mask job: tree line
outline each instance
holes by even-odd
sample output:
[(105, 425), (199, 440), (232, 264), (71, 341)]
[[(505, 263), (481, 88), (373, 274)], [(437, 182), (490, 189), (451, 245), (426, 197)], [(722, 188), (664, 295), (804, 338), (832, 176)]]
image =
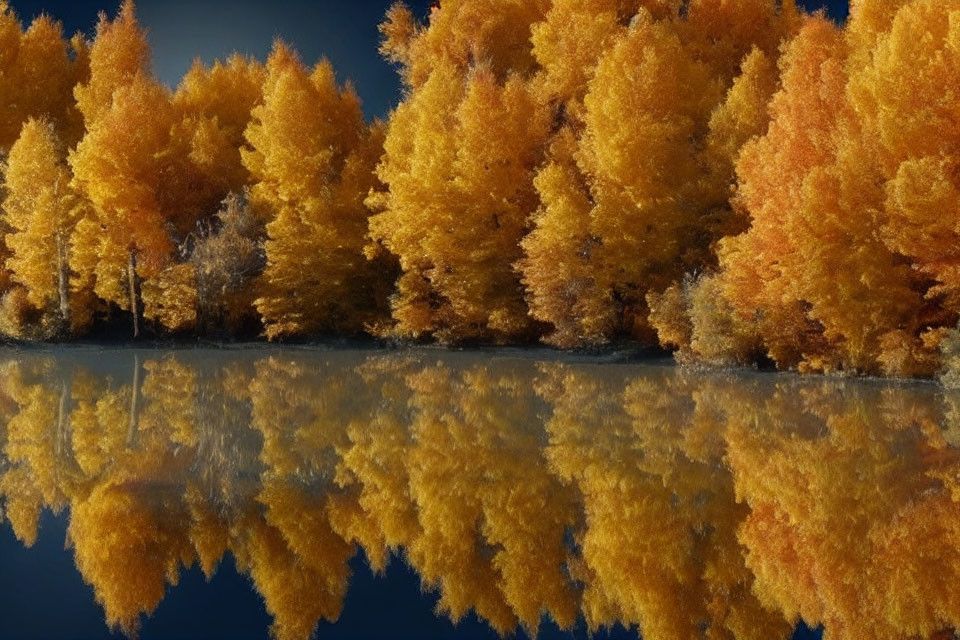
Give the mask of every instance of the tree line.
[(7, 3), (0, 0), (0, 148), (4, 148), (0, 332), (35, 339), (78, 336), (122, 322), (141, 332), (269, 337), (370, 334), (390, 339), (590, 347), (617, 341), (670, 348), (681, 361), (720, 364), (771, 362), (781, 369), (931, 376), (955, 357), (960, 306), (960, 106), (951, 87), (960, 67), (960, 0), (854, 0), (844, 26), (802, 10), (788, 0), (445, 0), (420, 18), (400, 2), (381, 23), (381, 51), (403, 77), (403, 96), (386, 121), (366, 122), (355, 89), (339, 83), (328, 60), (310, 67), (279, 40), (265, 63), (237, 55), (209, 66), (197, 62), (174, 91), (161, 84), (151, 70), (149, 46), (129, 0), (112, 19), (102, 14), (94, 37), (66, 39), (58, 22), (41, 15), (25, 30)]

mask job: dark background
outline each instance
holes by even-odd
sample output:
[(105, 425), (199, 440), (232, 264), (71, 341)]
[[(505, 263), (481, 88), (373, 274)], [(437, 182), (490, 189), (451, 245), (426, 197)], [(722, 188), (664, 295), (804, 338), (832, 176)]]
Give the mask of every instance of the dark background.
[[(399, 98), (400, 85), (396, 73), (377, 53), (379, 37), (377, 26), (393, 0), (138, 0), (137, 5), (140, 21), (148, 28), (158, 75), (167, 84), (175, 86), (196, 56), (208, 62), (236, 51), (265, 59), (275, 36), (280, 36), (298, 49), (306, 62), (311, 63), (325, 55), (332, 61), (342, 79), (351, 79), (356, 86), (369, 116), (384, 117)], [(100, 11), (115, 12), (120, 0), (11, 0), (11, 4), (25, 22), (44, 11), (63, 21), (67, 32), (92, 32)], [(800, 4), (811, 10), (826, 7), (829, 15), (839, 22), (847, 16), (847, 0), (800, 0)], [(407, 0), (407, 4), (419, 15), (426, 16), (430, 0)]]

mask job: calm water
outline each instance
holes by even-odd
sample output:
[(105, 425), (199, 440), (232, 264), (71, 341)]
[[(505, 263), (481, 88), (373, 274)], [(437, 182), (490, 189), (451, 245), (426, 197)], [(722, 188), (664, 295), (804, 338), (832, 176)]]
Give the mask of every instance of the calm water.
[(476, 638), (519, 637), (771, 640), (781, 638), (900, 638), (951, 638), (960, 621), (960, 399), (935, 385), (682, 370), (664, 362), (641, 364), (555, 358), (552, 353), (464, 353), (256, 347), (242, 350), (144, 350), (83, 348), (0, 352), (0, 638), (232, 638)]

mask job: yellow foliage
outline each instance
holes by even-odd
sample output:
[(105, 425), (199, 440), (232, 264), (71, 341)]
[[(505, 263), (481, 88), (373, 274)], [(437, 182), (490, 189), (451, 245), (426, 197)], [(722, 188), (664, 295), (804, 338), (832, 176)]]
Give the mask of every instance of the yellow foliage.
[(545, 338), (545, 342), (568, 348), (587, 343), (596, 343), (611, 332), (615, 319), (609, 311), (609, 294), (599, 289), (596, 266), (597, 239), (590, 233), (591, 205), (585, 182), (574, 161), (576, 142), (574, 131), (565, 127), (554, 139), (550, 148), (551, 161), (538, 171), (534, 181), (541, 203), (533, 218), (534, 229), (521, 240), (525, 255), (517, 265), (522, 273), (531, 315), (552, 325), (554, 331)]
[(150, 52), (145, 33), (137, 23), (133, 0), (124, 0), (115, 20), (110, 20), (102, 12), (96, 28), (96, 36), (89, 52), (89, 78), (74, 90), (77, 104), (88, 129), (110, 110), (115, 90), (131, 83), (136, 75), (150, 74)]
[[(594, 338), (607, 339), (618, 328), (639, 339), (645, 337), (647, 309), (643, 297), (647, 291), (665, 288), (670, 282), (706, 260), (706, 246), (697, 246), (702, 214), (696, 206), (699, 169), (696, 154), (697, 141), (705, 135), (710, 113), (722, 96), (722, 79), (712, 75), (709, 66), (693, 57), (682, 41), (675, 22), (657, 22), (641, 11), (626, 32), (619, 36), (600, 60), (585, 100), (585, 128), (578, 160), (589, 177), (593, 202), (590, 230), (598, 240), (594, 271), (601, 291), (606, 292), (600, 313), (614, 315), (617, 324)], [(584, 322), (603, 327), (608, 324), (587, 316)]]
[(8, 150), (20, 134), (21, 125), (30, 118), (48, 118), (65, 142), (72, 145), (83, 133), (80, 117), (73, 100), (74, 85), (83, 80), (86, 73), (86, 46), (80, 35), (69, 42), (64, 38), (61, 24), (47, 15), (38, 16), (25, 32), (6, 0), (0, 3), (0, 105), (0, 149)]
[(734, 181), (733, 166), (743, 143), (767, 128), (766, 105), (778, 82), (771, 60), (781, 39), (791, 35), (800, 17), (792, 3), (699, 1), (681, 11), (678, 3), (596, 1), (589, 3), (555, 2), (545, 20), (533, 27), (534, 52), (542, 69), (532, 82), (540, 99), (552, 105), (557, 122), (566, 124), (547, 149), (551, 161), (537, 179), (543, 209), (534, 220), (535, 228), (523, 242), (527, 256), (520, 264), (533, 315), (556, 328), (546, 339), (562, 346), (604, 342), (624, 334), (638, 341), (651, 340), (646, 294), (663, 290), (689, 272), (712, 266), (714, 241), (745, 229), (746, 218), (729, 203)]
[(462, 73), (480, 61), (487, 64), (491, 72), (501, 79), (512, 73), (524, 75), (532, 71), (534, 64), (530, 41), (530, 26), (542, 18), (550, 5), (549, 0), (448, 0), (432, 10), (427, 25), (417, 25), (410, 12), (402, 3), (395, 4), (388, 13), (381, 29), (384, 39), (380, 49), (388, 59), (402, 64), (401, 74), (408, 87), (415, 90), (427, 81), (438, 65), (451, 65)]
[(371, 197), (367, 203), (380, 212), (370, 219), (370, 236), (398, 258), (403, 272), (392, 302), (395, 335), (414, 337), (433, 336), (448, 343), (466, 339), (483, 339), (501, 342), (529, 336), (532, 328), (513, 263), (521, 257), (519, 243), (537, 201), (531, 178), (542, 155), (541, 145), (548, 126), (546, 111), (537, 105), (526, 84), (516, 75), (500, 83), (493, 68), (481, 65), (465, 74), (444, 59), (436, 63), (428, 79), (399, 107), (391, 119), (385, 143), (385, 154), (376, 172), (387, 189)]
[[(195, 62), (171, 98), (179, 119), (172, 133), (173, 145), (182, 158), (175, 176), (167, 176), (163, 193), (170, 197), (169, 207), (193, 210), (196, 217), (210, 215), (229, 192), (238, 192), (250, 182), (250, 176), (242, 161), (240, 148), (244, 145), (244, 133), (251, 119), (251, 109), (260, 102), (265, 73), (264, 66), (256, 60), (235, 55), (223, 62), (217, 60), (211, 68)], [(194, 229), (183, 227), (186, 233)]]
[[(163, 498), (155, 505), (137, 495), (135, 489), (107, 482), (95, 488), (88, 497), (72, 505), (68, 535), (73, 545), (78, 569), (86, 581), (93, 586), (99, 603), (104, 607), (107, 624), (128, 634), (135, 634), (139, 627), (141, 615), (152, 613), (164, 596), (167, 583), (176, 584), (182, 562), (192, 562), (192, 551), (184, 531), (166, 526), (162, 518)], [(123, 521), (123, 526), (117, 527), (117, 521)]]
[(71, 177), (52, 124), (32, 119), (27, 121), (8, 158), (5, 179), (6, 198), (3, 203), (4, 222), (12, 229), (5, 238), (11, 254), (6, 263), (13, 280), (25, 287), (29, 302), (40, 310), (52, 311), (55, 305), (62, 321), (69, 321), (70, 311), (68, 261), (69, 239), (78, 220), (85, 212), (86, 206), (70, 186)]
[(383, 262), (366, 260), (363, 251), (367, 230), (367, 213), (362, 201), (375, 182), (372, 170), (381, 149), (380, 127), (364, 124), (358, 97), (351, 87), (339, 88), (330, 62), (322, 61), (311, 72), (288, 47), (279, 41), (268, 59), (262, 104), (256, 107), (246, 136), (253, 149), (242, 154), (255, 183), (250, 192), (252, 206), (265, 216), (267, 239), (265, 245), (267, 262), (255, 304), (270, 338), (323, 331), (356, 333), (377, 317), (381, 299), (374, 277), (383, 275)]
[[(151, 78), (138, 74), (128, 84), (117, 89), (110, 108), (93, 124), (70, 158), (77, 182), (95, 206), (97, 219), (105, 230), (104, 237), (111, 237), (116, 244), (139, 254), (142, 274), (148, 277), (156, 275), (165, 265), (173, 248), (172, 241), (166, 228), (166, 217), (160, 207), (159, 192), (168, 161), (164, 153), (168, 148), (174, 114), (168, 91)], [(105, 295), (110, 284), (101, 282), (107, 275), (105, 267), (98, 267), (97, 282), (98, 295), (121, 306), (125, 300), (113, 300)]]
[(145, 282), (142, 291), (145, 319), (157, 321), (165, 329), (176, 332), (182, 332), (195, 328), (197, 319), (197, 291), (195, 265), (187, 263), (173, 265), (165, 269), (154, 278)]
[(651, 325), (657, 332), (659, 342), (662, 347), (678, 349), (678, 359), (684, 359), (683, 350), (689, 349), (692, 338), (693, 329), (689, 313), (688, 302), (684, 286), (674, 284), (661, 293), (649, 292), (646, 298), (650, 311), (648, 319)]
[(587, 90), (587, 85), (592, 76), (599, 58), (609, 47), (641, 5), (648, 7), (657, 3), (637, 0), (554, 0), (543, 20), (533, 25), (531, 37), (534, 55), (540, 67), (538, 75), (533, 82), (543, 101), (554, 100), (568, 104), (567, 109), (577, 110)]
[(958, 5), (916, 0), (909, 2), (862, 1), (855, 6), (849, 26), (843, 31), (821, 18), (810, 18), (789, 46), (782, 61), (782, 89), (771, 102), (772, 121), (768, 134), (744, 147), (738, 166), (740, 203), (751, 216), (749, 232), (721, 242), (722, 284), (728, 298), (743, 317), (756, 317), (768, 353), (780, 366), (816, 370), (840, 368), (897, 375), (930, 375), (937, 367), (936, 349), (926, 345), (923, 333), (955, 323), (958, 309), (952, 283), (951, 230), (941, 213), (954, 207), (953, 161), (945, 150), (952, 145), (951, 104), (933, 98), (955, 64), (950, 34)]
[[(65, 37), (60, 23), (43, 14), (25, 29), (6, 0), (0, 0), (0, 146), (3, 220), (0, 229), (0, 328), (8, 335), (35, 339), (86, 332), (121, 310), (150, 320), (157, 331), (256, 331), (259, 321), (267, 338), (331, 334), (461, 342), (528, 343), (539, 339), (564, 349), (620, 341), (676, 348), (680, 359), (724, 363), (770, 358), (779, 368), (928, 377), (944, 366), (939, 340), (960, 321), (960, 228), (951, 212), (960, 207), (960, 113), (950, 85), (960, 72), (960, 0), (854, 0), (845, 25), (799, 10), (794, 0), (444, 0), (421, 21), (401, 2), (390, 8), (380, 26), (382, 56), (398, 66), (405, 92), (386, 122), (366, 122), (356, 93), (325, 60), (309, 69), (281, 42), (264, 63), (238, 55), (208, 66), (197, 61), (172, 92), (153, 75), (149, 45), (130, 0), (111, 18), (101, 14), (93, 41)], [(229, 194), (250, 194), (233, 223), (216, 210)]]
[(757, 359), (759, 348), (759, 337), (756, 326), (740, 317), (726, 298), (719, 277), (715, 275), (704, 275), (696, 279), (685, 278), (682, 285), (673, 285), (661, 294), (649, 293), (646, 299), (651, 311), (649, 320), (658, 333), (661, 346), (677, 349), (677, 359), (682, 362), (697, 362), (715, 365), (749, 364)]

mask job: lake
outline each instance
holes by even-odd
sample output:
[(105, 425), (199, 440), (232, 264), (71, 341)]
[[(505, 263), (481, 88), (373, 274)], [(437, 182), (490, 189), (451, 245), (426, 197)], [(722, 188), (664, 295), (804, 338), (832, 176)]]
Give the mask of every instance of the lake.
[(770, 640), (777, 638), (952, 638), (960, 620), (960, 395), (934, 384), (683, 369), (669, 361), (567, 356), (548, 351), (451, 351), (253, 346), (227, 349), (44, 348), (0, 351), (0, 638), (266, 639), (351, 638), (605, 638)]

